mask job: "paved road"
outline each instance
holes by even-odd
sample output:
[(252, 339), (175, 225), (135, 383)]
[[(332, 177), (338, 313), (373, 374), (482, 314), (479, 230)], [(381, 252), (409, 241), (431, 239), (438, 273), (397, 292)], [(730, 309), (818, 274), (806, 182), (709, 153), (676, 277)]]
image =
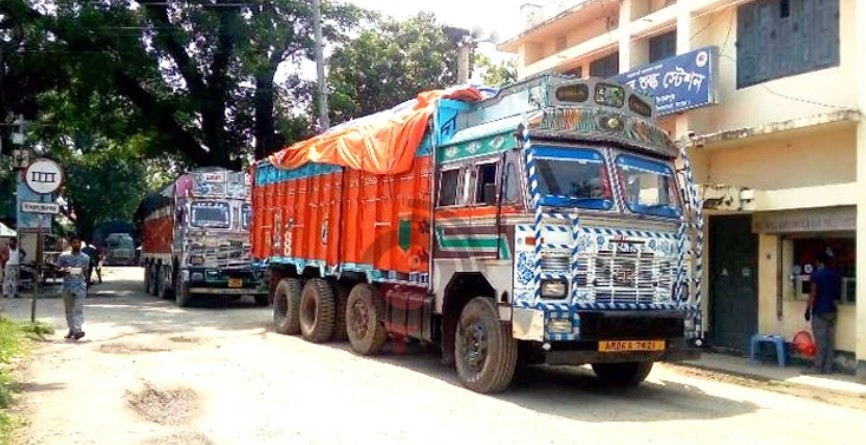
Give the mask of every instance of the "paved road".
[[(861, 444), (866, 434), (866, 412), (683, 374), (671, 367), (657, 367), (641, 388), (615, 391), (603, 388), (583, 369), (533, 369), (508, 393), (497, 396), (478, 395), (460, 387), (454, 372), (439, 365), (436, 355), (418, 352), (398, 356), (392, 353), (373, 359), (354, 356), (345, 344), (321, 346), (271, 332), (270, 311), (247, 302), (212, 304), (184, 310), (140, 293), (140, 269), (113, 269), (86, 308), (85, 339), (75, 345), (59, 339), (65, 331), (59, 299), (40, 300), (40, 317), (53, 321), (59, 333), (38, 348), (25, 385), (25, 406), (32, 423), (19, 442), (23, 444), (107, 444), (118, 445), (370, 443), (383, 444), (564, 444), (587, 443), (620, 444), (650, 443), (671, 444)], [(29, 300), (6, 300), (7, 311), (18, 318), (28, 318)]]

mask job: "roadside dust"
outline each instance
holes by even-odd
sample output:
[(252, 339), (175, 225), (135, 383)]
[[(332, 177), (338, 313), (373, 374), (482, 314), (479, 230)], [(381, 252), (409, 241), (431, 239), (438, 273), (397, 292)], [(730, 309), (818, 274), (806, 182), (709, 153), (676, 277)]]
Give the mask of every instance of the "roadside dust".
[(158, 424), (174, 426), (184, 424), (192, 418), (198, 406), (198, 395), (190, 388), (157, 388), (153, 384), (146, 382), (143, 390), (137, 392), (127, 391), (124, 397), (128, 406), (144, 419)]
[(169, 338), (169, 341), (176, 343), (201, 344), (203, 339), (197, 337), (187, 336), (174, 336)]
[(172, 350), (169, 348), (165, 348), (145, 345), (126, 343), (108, 343), (100, 345), (98, 348), (99, 352), (110, 354), (134, 354), (144, 352), (166, 352)]
[(798, 384), (779, 381), (765, 381), (712, 371), (704, 369), (671, 365), (666, 366), (681, 374), (704, 379), (708, 379), (723, 383), (732, 384), (815, 400), (828, 403), (866, 411), (866, 397), (860, 395), (824, 388), (817, 388)]
[(197, 432), (181, 432), (145, 441), (140, 445), (213, 445), (216, 444), (206, 436)]

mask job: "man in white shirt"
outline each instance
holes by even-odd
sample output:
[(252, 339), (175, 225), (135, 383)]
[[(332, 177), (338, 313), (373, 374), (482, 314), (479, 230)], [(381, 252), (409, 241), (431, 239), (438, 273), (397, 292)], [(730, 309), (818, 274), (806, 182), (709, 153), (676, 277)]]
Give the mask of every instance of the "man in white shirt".
[(21, 252), (17, 245), (17, 238), (10, 239), (8, 247), (4, 249), (4, 254), (2, 254), (4, 274), (2, 292), (4, 298), (18, 297), (19, 277), (19, 269), (21, 258)]

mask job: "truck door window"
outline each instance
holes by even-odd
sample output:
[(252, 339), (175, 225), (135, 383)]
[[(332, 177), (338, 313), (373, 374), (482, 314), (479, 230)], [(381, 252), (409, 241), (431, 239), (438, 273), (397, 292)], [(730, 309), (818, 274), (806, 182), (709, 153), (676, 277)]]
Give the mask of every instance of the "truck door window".
[(190, 206), (190, 225), (202, 228), (230, 228), (230, 208), (228, 203), (215, 201), (199, 201), (193, 202)]
[(460, 170), (456, 169), (441, 172), (439, 188), (439, 206), (452, 206), (457, 205)]
[(474, 202), (477, 204), (495, 204), (497, 164), (495, 163), (489, 163), (487, 164), (482, 164), (477, 166), (477, 169), (475, 198)]
[(504, 193), (503, 202), (514, 203), (518, 201), (519, 185), (515, 164), (513, 162), (509, 162), (506, 166), (505, 175)]

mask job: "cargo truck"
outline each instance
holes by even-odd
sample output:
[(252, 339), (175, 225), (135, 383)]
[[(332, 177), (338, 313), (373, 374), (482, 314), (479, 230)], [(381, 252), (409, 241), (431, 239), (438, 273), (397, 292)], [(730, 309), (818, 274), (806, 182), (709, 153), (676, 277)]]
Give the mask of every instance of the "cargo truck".
[(250, 257), (251, 248), (249, 235), (251, 211), (248, 176), (244, 173), (215, 168), (201, 168), (184, 174), (160, 192), (146, 196), (136, 214), (141, 232), (141, 264), (144, 268), (144, 286), (147, 293), (164, 298), (174, 298), (179, 307), (189, 306), (192, 297), (231, 297), (252, 296), (258, 305), (268, 305), (267, 290), (262, 286), (264, 270), (253, 263)]
[(517, 83), (491, 95), (472, 87), (430, 91), (390, 110), (353, 121), (291, 146), (253, 165), (253, 257), (267, 262), (275, 331), (320, 343), (348, 338), (354, 351), (365, 356), (379, 353), (388, 342), (417, 340), (441, 348), (444, 363), (455, 365), (460, 381), (471, 390), (487, 394), (508, 388), (518, 364), (591, 365), (599, 379), (613, 385), (636, 385), (646, 378), (655, 362), (698, 358), (701, 341), (700, 284), (701, 254), (700, 213), (687, 157), (658, 125), (653, 100), (615, 82), (547, 74)]

